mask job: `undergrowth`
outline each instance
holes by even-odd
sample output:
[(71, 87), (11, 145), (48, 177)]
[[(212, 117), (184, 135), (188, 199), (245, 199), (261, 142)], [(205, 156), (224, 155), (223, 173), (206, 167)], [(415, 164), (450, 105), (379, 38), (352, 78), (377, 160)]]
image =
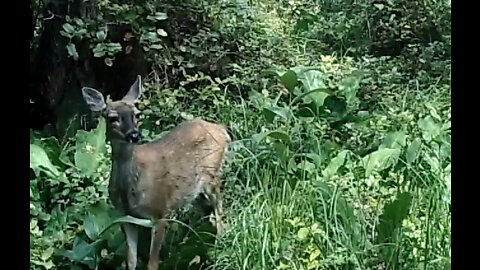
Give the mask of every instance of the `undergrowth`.
[[(209, 24), (195, 33), (185, 33), (182, 45), (169, 53), (181, 55), (175, 68), (165, 63), (165, 58), (156, 58), (151, 77), (144, 79), (144, 94), (140, 106), (143, 112), (140, 128), (145, 141), (158, 138), (181, 121), (198, 116), (227, 125), (234, 140), (229, 149), (224, 175), (226, 233), (215, 243), (212, 224), (207, 220), (198, 220), (195, 211), (179, 212), (170, 223), (161, 258), (163, 269), (450, 269), (451, 249), (450, 237), (451, 215), (450, 211), (451, 145), (449, 2), (431, 0), (415, 4), (416, 17), (406, 11), (404, 1), (362, 1), (356, 4), (345, 1), (264, 1), (196, 0), (189, 5), (202, 7), (191, 12), (208, 18)], [(117, 223), (111, 224), (118, 216), (109, 204), (107, 190), (110, 169), (109, 148), (105, 141), (105, 124), (101, 120), (95, 130), (77, 130), (75, 137), (55, 138), (45, 133), (31, 132), (30, 149), (30, 219), (31, 269), (119, 269), (126, 258), (125, 242)], [(193, 68), (189, 59), (211, 59), (210, 72)], [(166, 69), (176, 69), (178, 84), (173, 85), (161, 79)], [(145, 263), (149, 236), (147, 231), (139, 252)], [(152, 57), (159, 57), (161, 50), (154, 46), (150, 49)], [(120, 222), (144, 222), (124, 219)]]

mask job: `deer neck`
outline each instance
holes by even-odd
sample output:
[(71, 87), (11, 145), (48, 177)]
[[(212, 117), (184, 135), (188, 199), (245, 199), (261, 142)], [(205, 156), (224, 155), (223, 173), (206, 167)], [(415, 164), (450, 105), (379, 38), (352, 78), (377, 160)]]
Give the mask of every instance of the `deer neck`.
[(134, 151), (134, 144), (129, 143), (117, 140), (113, 140), (111, 141), (112, 151), (112, 164), (115, 163), (127, 164), (128, 163), (133, 163)]
[(130, 211), (132, 202), (131, 201), (132, 192), (135, 192), (136, 188), (136, 184), (138, 177), (138, 171), (134, 159), (134, 151), (135, 145), (127, 142), (111, 140), (112, 150), (112, 169), (110, 183), (110, 196), (114, 204), (122, 208), (122, 210), (128, 213)]

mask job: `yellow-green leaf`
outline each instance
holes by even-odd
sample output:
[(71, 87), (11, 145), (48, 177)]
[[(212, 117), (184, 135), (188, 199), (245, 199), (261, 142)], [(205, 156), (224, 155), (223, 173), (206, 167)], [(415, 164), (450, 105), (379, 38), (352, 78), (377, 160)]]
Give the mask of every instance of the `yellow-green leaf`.
[(318, 248), (314, 249), (310, 254), (309, 257), (309, 261), (311, 261), (311, 262), (316, 260), (320, 255), (321, 254), (319, 249)]
[(305, 239), (307, 237), (309, 230), (306, 228), (300, 228), (297, 233), (297, 237), (301, 240)]
[(44, 261), (46, 261), (51, 258), (52, 254), (53, 256), (54, 248), (52, 247), (50, 247), (48, 248), (42, 252), (41, 259)]

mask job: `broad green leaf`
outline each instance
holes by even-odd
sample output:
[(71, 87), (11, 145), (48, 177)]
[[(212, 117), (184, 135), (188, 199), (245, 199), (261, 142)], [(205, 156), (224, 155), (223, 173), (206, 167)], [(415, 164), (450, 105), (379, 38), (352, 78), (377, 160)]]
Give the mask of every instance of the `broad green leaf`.
[(407, 192), (398, 194), (395, 200), (385, 205), (383, 212), (379, 219), (379, 223), (377, 229), (378, 234), (375, 241), (379, 244), (384, 243), (388, 243), (392, 238), (396, 230), (402, 226), (402, 223), (409, 213), (411, 205), (412, 199), (412, 195)]
[(42, 252), (41, 257), (42, 260), (45, 261), (49, 260), (53, 254), (54, 250), (54, 248), (52, 247), (50, 247), (48, 248)]
[(419, 126), (422, 131), (423, 138), (427, 141), (432, 141), (430, 140), (434, 139), (440, 135), (441, 131), (441, 126), (430, 116), (428, 116), (424, 118), (419, 120), (418, 123)]
[(307, 156), (307, 157), (311, 159), (316, 166), (320, 166), (320, 165), (322, 162), (322, 157), (320, 155), (313, 153), (309, 153), (305, 155)]
[(55, 265), (52, 261), (53, 260), (47, 260), (49, 261), (45, 262), (46, 263), (42, 265), (47, 269), (47, 270), (52, 269), (56, 266)]
[(101, 118), (98, 125), (96, 129), (89, 131), (79, 130), (76, 135), (76, 151), (74, 157), (75, 165), (83, 174), (87, 176), (91, 176), (96, 170), (98, 166), (101, 156), (105, 152), (106, 138), (106, 127), (105, 120)]
[(317, 259), (320, 255), (321, 253), (319, 249), (317, 248), (315, 249), (310, 253), (309, 257), (309, 261), (313, 261)]
[(280, 79), (283, 85), (287, 88), (289, 92), (292, 92), (297, 84), (298, 80), (297, 75), (294, 71), (290, 70), (289, 70), (282, 75), (281, 75)]
[(314, 103), (316, 107), (320, 107), (323, 106), (326, 99), (328, 97), (332, 94), (330, 90), (324, 89), (317, 89), (306, 92), (295, 99), (295, 101), (300, 97), (302, 97), (305, 103), (311, 102), (310, 101)]
[(120, 223), (128, 223), (133, 224), (144, 227), (151, 228), (154, 226), (154, 222), (152, 220), (146, 219), (141, 219), (130, 216), (124, 216), (119, 218), (118, 218), (113, 221), (102, 230), (98, 235), (100, 236), (103, 234), (113, 226)]
[(401, 131), (396, 131), (398, 132), (391, 132), (387, 134), (379, 148), (381, 148), (402, 149), (406, 144), (406, 136), (405, 132)]
[(32, 263), (36, 265), (41, 266), (48, 270), (54, 268), (52, 267), (56, 267), (55, 266), (51, 260), (46, 261), (32, 260), (31, 259), (31, 263)]
[(94, 263), (93, 258), (101, 250), (105, 243), (105, 240), (101, 239), (89, 244), (83, 240), (78, 237), (75, 242), (72, 250), (62, 250), (58, 252), (59, 255), (67, 258), (74, 262), (82, 263), (92, 267), (95, 266), (95, 261)]
[(284, 162), (286, 162), (288, 158), (289, 151), (288, 147), (284, 144), (280, 142), (275, 142), (274, 144), (273, 142), (273, 147), (277, 156)]
[(260, 142), (267, 137), (270, 137), (281, 140), (282, 141), (287, 144), (289, 144), (290, 140), (290, 138), (288, 134), (284, 132), (279, 130), (274, 130), (276, 131), (262, 132), (264, 133), (254, 134), (252, 137), (252, 139), (258, 143)]
[(309, 173), (312, 173), (315, 169), (316, 168), (315, 164), (312, 163), (308, 161), (304, 160), (297, 165), (297, 168), (301, 169)]
[(365, 176), (368, 177), (375, 171), (381, 171), (390, 167), (391, 166), (395, 165), (402, 150), (398, 149), (381, 148), (374, 152), (368, 155), (363, 158), (363, 165), (365, 169)]
[(308, 236), (309, 230), (308, 228), (302, 227), (304, 228), (300, 228), (297, 233), (297, 236), (299, 240), (303, 240)]
[(75, 17), (77, 18), (73, 18), (73, 21), (79, 26), (84, 26), (85, 24), (82, 19)]
[(384, 6), (383, 4), (376, 3), (378, 4), (374, 4), (374, 6), (380, 10), (381, 10), (385, 7)]
[(284, 108), (276, 106), (269, 106), (271, 107), (267, 107), (263, 108), (263, 114), (266, 120), (270, 123), (272, 123), (275, 117), (277, 116), (281, 118), (285, 121), (289, 121), (290, 117), (291, 118), (292, 113), (289, 108)]
[(159, 28), (158, 30), (157, 28), (157, 33), (159, 36), (166, 37), (168, 36), (168, 33), (163, 29)]
[(166, 20), (168, 17), (166, 13), (160, 12), (156, 12), (155, 15), (155, 19), (159, 21), (164, 20)]
[(106, 31), (107, 29), (103, 30), (101, 30), (96, 32), (96, 36), (98, 40), (102, 42), (105, 41), (105, 40), (107, 36), (107, 31)]
[(300, 77), (300, 81), (301, 81), (305, 91), (308, 94), (305, 94), (305, 98), (315, 103), (316, 107), (323, 106), (325, 100), (329, 95), (327, 88), (323, 81), (324, 74), (318, 70), (306, 70)]
[(325, 177), (329, 178), (336, 174), (339, 168), (345, 163), (346, 157), (349, 152), (348, 150), (341, 150), (337, 155), (337, 156), (332, 159), (326, 168), (322, 171), (322, 175)]
[[(93, 205), (88, 208), (88, 214), (84, 220), (84, 229), (87, 236), (92, 240), (96, 240), (100, 237), (100, 232), (104, 229), (111, 223), (112, 219), (118, 213), (111, 213), (114, 209), (110, 207), (104, 202), (100, 203)], [(102, 238), (108, 241), (110, 247), (112, 242), (116, 240), (115, 231), (111, 231), (107, 234), (103, 234)]]
[(62, 26), (65, 32), (69, 34), (73, 34), (75, 32), (75, 28), (70, 24), (68, 23), (64, 23), (66, 24), (62, 24), (64, 25)]
[(433, 172), (438, 172), (440, 169), (441, 168), (440, 161), (437, 157), (437, 156), (432, 154), (428, 154), (424, 156), (424, 160), (430, 165), (430, 170)]
[(319, 260), (314, 260), (312, 261), (308, 261), (307, 266), (307, 270), (320, 269), (320, 264)]
[(84, 224), (83, 224), (85, 231), (86, 235), (92, 240), (96, 240), (99, 234), (100, 230), (99, 226), (97, 223), (94, 215), (88, 214), (84, 220)]
[(279, 266), (276, 268), (279, 270), (291, 269), (291, 265), (290, 267), (289, 265), (284, 263), (281, 261), (280, 260)]
[(339, 85), (339, 92), (341, 92), (345, 97), (347, 105), (348, 110), (351, 111), (357, 108), (360, 103), (360, 102), (357, 96), (358, 89), (359, 89), (362, 78), (361, 73), (359, 72), (355, 72), (343, 80), (342, 81)]
[(420, 138), (415, 138), (413, 142), (409, 145), (406, 151), (406, 160), (408, 164), (412, 164), (416, 159), (418, 156), (419, 155), (422, 143)]
[(300, 77), (300, 81), (301, 81), (303, 86), (305, 89), (305, 91), (310, 91), (318, 89), (325, 89), (327, 88), (323, 81), (324, 74), (321, 71), (317, 70), (308, 70), (303, 73)]
[(39, 146), (34, 144), (30, 144), (30, 168), (34, 170), (36, 172), (42, 171), (52, 178), (59, 177), (60, 173), (56, 167), (52, 164), (48, 156), (43, 148)]
[(451, 144), (447, 142), (443, 142), (440, 147), (440, 157), (442, 161), (448, 161), (451, 157)]

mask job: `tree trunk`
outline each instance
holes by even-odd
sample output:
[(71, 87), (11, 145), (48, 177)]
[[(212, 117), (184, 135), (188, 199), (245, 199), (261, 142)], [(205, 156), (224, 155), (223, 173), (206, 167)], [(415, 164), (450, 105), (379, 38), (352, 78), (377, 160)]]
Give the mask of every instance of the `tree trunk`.
[[(80, 116), (88, 112), (81, 96), (81, 87), (86, 86), (96, 88), (106, 94), (110, 94), (113, 99), (121, 98), (126, 92), (138, 75), (145, 75), (148, 69), (147, 63), (137, 39), (124, 41), (125, 33), (131, 31), (127, 25), (113, 31), (109, 31), (109, 42), (120, 42), (124, 50), (117, 54), (112, 67), (107, 66), (102, 59), (93, 57), (88, 40), (75, 43), (80, 58), (75, 61), (69, 56), (66, 47), (69, 42), (67, 38), (62, 36), (60, 32), (65, 22), (65, 16), (84, 18), (96, 15), (96, 1), (75, 0), (71, 2), (66, 0), (47, 0), (43, 10), (46, 18), (38, 47), (32, 49), (33, 61), (30, 76), (30, 94), (31, 106), (30, 110), (31, 128), (40, 130), (44, 129), (46, 125), (51, 124), (56, 135), (63, 136), (66, 130), (75, 131), (81, 125)], [(128, 53), (124, 53), (126, 46), (130, 46)]]

